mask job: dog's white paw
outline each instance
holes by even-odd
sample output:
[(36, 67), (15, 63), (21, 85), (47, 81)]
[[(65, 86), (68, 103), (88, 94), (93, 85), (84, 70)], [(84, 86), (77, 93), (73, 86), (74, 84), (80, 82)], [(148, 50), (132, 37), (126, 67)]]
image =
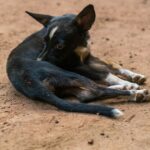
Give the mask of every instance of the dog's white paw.
[(133, 89), (134, 90), (139, 89), (139, 85), (135, 83), (126, 82), (123, 84), (124, 88), (122, 89), (127, 90), (132, 90)]
[(113, 117), (115, 118), (119, 118), (123, 116), (123, 112), (118, 109), (113, 109), (112, 112)]
[(125, 86), (123, 85), (114, 85), (107, 87), (113, 89), (124, 90), (125, 88)]
[(138, 74), (133, 74), (131, 78), (132, 82), (140, 84), (142, 84), (146, 81), (146, 77), (144, 75)]
[(108, 87), (108, 88), (122, 90), (135, 90), (139, 89), (139, 85), (135, 83), (125, 82), (124, 84), (118, 85), (113, 85)]
[(108, 87), (108, 88), (122, 90), (130, 90), (135, 89), (133, 90), (139, 89), (139, 85), (135, 84), (125, 84), (123, 85), (113, 85)]
[(139, 84), (143, 84), (146, 80), (146, 77), (144, 75), (133, 72), (127, 69), (119, 69), (120, 73), (124, 76), (125, 76), (130, 80), (135, 83)]
[(141, 90), (131, 90), (132, 95), (129, 100), (131, 101), (142, 102), (146, 102), (150, 101), (150, 95), (148, 91), (149, 90), (143, 89)]

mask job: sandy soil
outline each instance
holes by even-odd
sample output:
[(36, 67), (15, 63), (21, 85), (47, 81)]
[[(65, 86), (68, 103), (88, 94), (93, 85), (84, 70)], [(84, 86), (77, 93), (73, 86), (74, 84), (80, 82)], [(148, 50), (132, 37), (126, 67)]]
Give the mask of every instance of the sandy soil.
[(70, 12), (75, 13), (79, 12), (83, 7), (89, 3), (94, 3), (97, 15), (97, 19), (91, 31), (92, 51), (96, 56), (114, 60), (125, 67), (144, 74), (148, 77), (145, 87), (150, 89), (150, 57), (150, 2), (147, 0), (117, 0), (113, 1), (109, 0), (69, 0), (71, 1), (63, 0), (38, 0), (34, 1), (28, 0), (0, 0), (0, 66), (1, 70), (0, 79), (0, 150), (83, 150), (150, 150), (150, 103), (141, 103), (139, 104), (129, 103), (123, 100), (116, 100), (117, 102), (112, 101), (104, 102), (119, 108), (125, 112), (125, 116), (118, 120), (114, 120), (93, 115), (88, 115), (63, 112), (47, 104), (43, 104), (42, 102), (36, 102), (26, 98), (14, 90), (7, 77), (5, 70), (6, 60), (8, 55), (13, 48), (27, 36), (33, 32), (39, 30), (41, 26), (23, 12), (26, 10), (51, 14), (55, 15), (59, 15)]

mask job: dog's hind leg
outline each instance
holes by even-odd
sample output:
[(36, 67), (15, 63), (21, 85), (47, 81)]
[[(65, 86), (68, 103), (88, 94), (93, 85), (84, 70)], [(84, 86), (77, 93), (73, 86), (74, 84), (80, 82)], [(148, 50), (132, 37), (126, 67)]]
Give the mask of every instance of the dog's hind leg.
[(92, 90), (87, 87), (82, 87), (74, 88), (76, 87), (71, 88), (71, 87), (69, 88), (59, 88), (59, 90), (57, 92), (58, 95), (61, 96), (74, 96), (78, 98), (80, 102), (85, 102), (83, 103), (91, 102), (99, 100), (104, 100), (104, 99), (120, 97), (124, 98), (130, 101), (139, 102), (145, 102), (150, 100), (150, 97), (147, 90), (143, 89), (144, 90), (122, 90), (114, 89), (111, 87), (106, 88), (102, 87), (97, 88), (99, 89), (94, 89)]
[[(131, 101), (148, 101), (149, 99), (148, 91), (144, 89), (142, 90), (121, 90), (115, 89), (112, 87), (107, 87), (109, 88), (99, 86), (94, 82), (88, 79), (89, 78), (82, 77), (82, 79), (79, 78), (82, 76), (79, 76), (78, 81), (76, 78), (75, 83), (73, 80), (68, 78), (68, 80), (65, 85), (60, 85), (56, 84), (55, 87), (56, 94), (60, 96), (74, 96), (78, 98), (81, 102), (89, 102), (98, 100), (102, 100), (110, 98), (121, 97), (123, 97)], [(87, 82), (83, 82), (83, 80), (85, 81)], [(70, 84), (67, 84), (68, 83)]]
[(76, 97), (82, 102), (90, 102), (98, 100), (102, 100), (106, 99), (111, 98), (121, 97), (131, 101), (138, 102), (142, 102), (149, 101), (150, 99), (148, 92), (149, 91), (144, 89), (140, 90), (122, 90), (107, 88), (102, 87), (100, 88), (98, 89), (100, 90), (91, 91), (88, 89), (84, 89), (80, 91), (74, 92), (76, 93)]

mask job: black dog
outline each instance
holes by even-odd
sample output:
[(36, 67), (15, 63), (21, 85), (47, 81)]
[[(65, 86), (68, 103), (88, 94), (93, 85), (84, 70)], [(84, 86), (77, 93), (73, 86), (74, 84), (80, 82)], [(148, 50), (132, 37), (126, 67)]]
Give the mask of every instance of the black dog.
[[(137, 83), (143, 83), (146, 78), (142, 75), (134, 73), (128, 70), (114, 67), (114, 65), (106, 63), (91, 55), (88, 43), (89, 36), (88, 32), (95, 20), (95, 13), (93, 5), (88, 5), (77, 15), (69, 14), (55, 17), (47, 15), (38, 14), (27, 12), (27, 13), (39, 22), (44, 25), (43, 29), (33, 34), (27, 38), (13, 50), (9, 56), (7, 64), (7, 70), (8, 76), (13, 85), (19, 92), (32, 99), (42, 100), (51, 104), (63, 110), (73, 112), (79, 112), (97, 114), (113, 117), (118, 117), (123, 114), (120, 110), (105, 106), (99, 105), (90, 105), (83, 103), (74, 103), (66, 101), (61, 98), (64, 96), (75, 96), (82, 102), (89, 102), (98, 99), (103, 99), (121, 96), (125, 96), (135, 101), (139, 100), (143, 101), (148, 99), (147, 90), (135, 90), (140, 87)], [(136, 82), (135, 84), (121, 79), (113, 74), (118, 74), (124, 76), (130, 80)], [(98, 85), (95, 81), (100, 81), (110, 86), (106, 88)]]

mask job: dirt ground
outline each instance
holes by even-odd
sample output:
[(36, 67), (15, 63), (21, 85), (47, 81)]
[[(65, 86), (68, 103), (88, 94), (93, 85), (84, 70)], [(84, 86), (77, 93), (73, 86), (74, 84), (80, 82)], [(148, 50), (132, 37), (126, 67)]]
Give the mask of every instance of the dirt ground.
[(118, 120), (109, 119), (101, 116), (70, 113), (68, 113), (61, 111), (47, 104), (40, 102), (36, 102), (26, 98), (14, 90), (7, 77), (5, 69), (8, 55), (13, 48), (26, 37), (32, 33), (40, 29), (41, 25), (36, 22), (23, 12), (26, 10), (50, 14), (55, 15), (59, 15), (67, 13), (77, 13), (86, 5), (90, 3), (94, 4), (95, 6), (97, 17), (96, 21), (92, 29), (91, 29), (92, 53), (99, 57), (113, 60), (127, 68), (146, 75), (148, 79), (144, 88), (150, 89), (150, 5), (150, 1), (146, 0), (79, 0), (52, 0), (6, 0), (0, 0), (0, 67), (1, 71), (0, 76), (0, 150), (83, 150), (150, 150), (150, 103), (129, 103), (122, 99), (111, 100), (105, 102), (124, 111), (124, 117)]

